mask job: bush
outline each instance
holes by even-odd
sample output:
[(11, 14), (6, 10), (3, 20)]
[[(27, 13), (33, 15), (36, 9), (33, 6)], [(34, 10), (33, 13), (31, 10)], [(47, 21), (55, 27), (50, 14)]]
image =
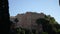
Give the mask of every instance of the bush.
[(49, 34), (46, 32), (42, 32), (42, 34)]

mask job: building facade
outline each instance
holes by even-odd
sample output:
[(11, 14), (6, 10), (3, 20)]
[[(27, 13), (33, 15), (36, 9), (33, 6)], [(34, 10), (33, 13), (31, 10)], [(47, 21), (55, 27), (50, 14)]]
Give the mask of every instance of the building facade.
[[(37, 29), (37, 25), (36, 20), (40, 18), (45, 18), (45, 14), (41, 13), (29, 12), (24, 13), (26, 14), (19, 14), (15, 16), (19, 21), (17, 23), (17, 27), (20, 27), (28, 29)], [(42, 26), (41, 23), (39, 28), (41, 29), (39, 30), (42, 30)]]

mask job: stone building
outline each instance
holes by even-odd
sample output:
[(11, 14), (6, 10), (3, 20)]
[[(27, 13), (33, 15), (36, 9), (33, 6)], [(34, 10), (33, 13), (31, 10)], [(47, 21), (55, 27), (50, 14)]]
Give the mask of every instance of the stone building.
[[(24, 13), (26, 14), (18, 14), (14, 17), (16, 18), (20, 21), (17, 22), (17, 27), (20, 27), (28, 29), (36, 29), (37, 27), (36, 20), (40, 18), (45, 18), (45, 14), (41, 13), (29, 12)], [(39, 28), (41, 29), (39, 30), (42, 30), (42, 26), (41, 23)]]

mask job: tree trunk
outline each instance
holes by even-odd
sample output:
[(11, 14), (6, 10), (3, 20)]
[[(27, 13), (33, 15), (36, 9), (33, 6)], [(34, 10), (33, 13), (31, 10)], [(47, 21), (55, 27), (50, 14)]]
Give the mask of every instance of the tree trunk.
[(10, 25), (9, 16), (9, 11), (8, 0), (0, 0), (0, 34), (9, 34)]

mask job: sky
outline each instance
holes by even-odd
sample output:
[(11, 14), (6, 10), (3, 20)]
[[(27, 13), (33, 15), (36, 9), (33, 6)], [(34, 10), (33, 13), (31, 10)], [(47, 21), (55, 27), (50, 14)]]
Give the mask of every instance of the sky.
[(27, 11), (30, 12), (34, 12), (41, 13), (42, 12), (47, 15), (50, 15), (55, 18), (55, 19), (60, 25), (60, 11), (59, 0), (9, 0), (9, 10), (10, 16), (16, 16), (17, 14), (26, 13)]

